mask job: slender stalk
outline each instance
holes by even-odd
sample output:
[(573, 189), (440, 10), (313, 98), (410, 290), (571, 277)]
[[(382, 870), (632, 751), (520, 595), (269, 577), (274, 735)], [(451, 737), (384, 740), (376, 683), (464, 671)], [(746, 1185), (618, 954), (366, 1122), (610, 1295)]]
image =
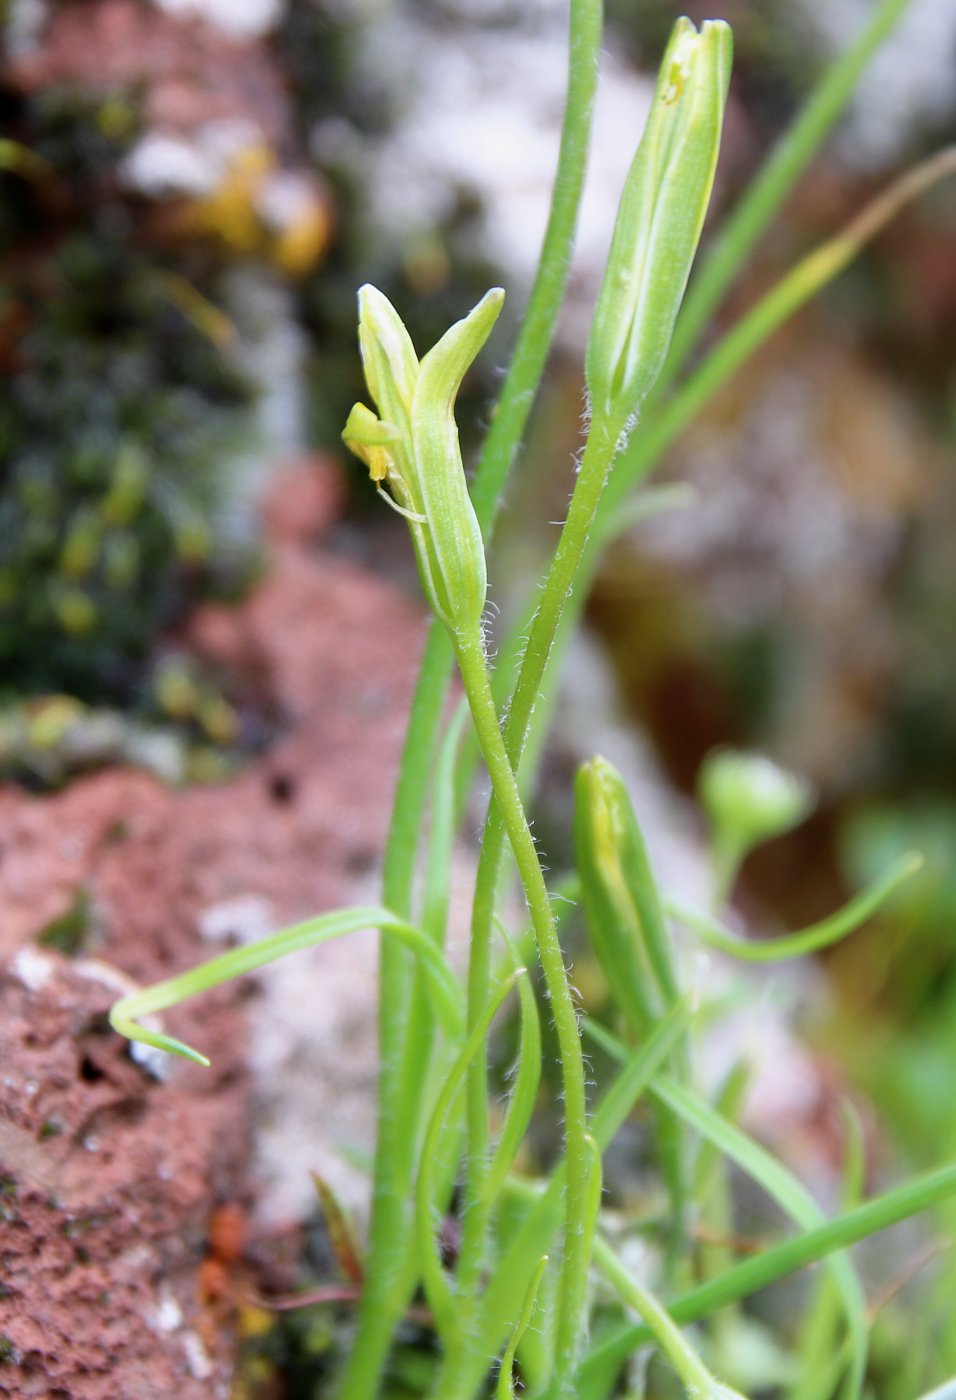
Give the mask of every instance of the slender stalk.
[[(752, 357), (776, 330), (847, 267), (864, 245), (907, 203), (956, 170), (956, 148), (948, 147), (902, 176), (877, 197), (842, 230), (803, 258), (724, 336), (694, 372), (622, 452), (599, 505), (595, 528), (583, 552), (573, 594), (559, 619), (553, 646), (555, 658), (560, 655), (572, 634), (598, 566), (600, 550), (616, 535), (618, 516), (623, 526), (631, 522), (626, 497), (655, 466), (663, 454), (738, 369)], [(519, 777), (533, 769), (551, 705), (548, 689), (539, 681), (537, 693), (524, 698), (532, 704), (533, 720), (526, 737)], [(501, 649), (507, 654), (514, 642), (509, 637)]]
[(587, 163), (603, 26), (603, 0), (572, 0), (570, 11), (568, 86), (556, 175), (541, 256), (521, 329), (478, 465), (471, 493), (476, 512), (487, 538), (528, 419), (551, 346), (557, 318), (565, 293)]
[[(477, 1309), (479, 1301), (477, 1285), (486, 1264), (489, 1222), (493, 1206), (486, 1189), (490, 1165), (488, 1117), (487, 1051), (484, 1045), (470, 1064), (467, 1085), (467, 1156), (458, 1279), (463, 1312), (470, 1313)], [(472, 905), (467, 1004), (467, 1020), (470, 1027), (478, 1022), (491, 976), (491, 953), (498, 880), (489, 878), (484, 854), (493, 821), (495, 840), (504, 841), (504, 829), (494, 802), (483, 835)], [(467, 1339), (471, 1330), (466, 1326), (461, 1334)]]
[(804, 956), (833, 944), (859, 929), (895, 891), (908, 878), (923, 866), (922, 857), (910, 851), (899, 858), (884, 875), (858, 894), (842, 909), (825, 919), (797, 932), (762, 940), (752, 940), (740, 937), (714, 919), (672, 900), (665, 900), (665, 909), (670, 916), (696, 933), (706, 944), (747, 962), (773, 962)]
[[(370, 1400), (378, 1393), (382, 1371), (395, 1328), (406, 1307), (414, 1287), (417, 1261), (412, 1245), (412, 1215), (410, 1195), (415, 1133), (409, 1130), (408, 1065), (420, 1057), (409, 1050), (409, 1012), (415, 976), (407, 953), (382, 939), (380, 945), (378, 1118), (368, 1254), (377, 1261), (366, 1277), (360, 1301), (357, 1332), (341, 1384), (340, 1400)], [(426, 644), (409, 722), (395, 795), (383, 877), (383, 904), (407, 917), (411, 909), (416, 856), (427, 797), (430, 760), (439, 729), (452, 650), (444, 629), (432, 627)]]
[[(563, 608), (573, 588), (576, 575), (608, 476), (623, 425), (593, 424), (565, 525), (530, 628), (524, 659), (505, 728), (504, 744), (511, 769), (519, 771), (529, 724)], [(464, 1307), (485, 1262), (490, 1204), (483, 1189), (487, 1168), (487, 1073), (485, 1056), (475, 1057), (469, 1077), (468, 1110), (468, 1172), (460, 1269)], [(473, 904), (468, 982), (468, 1019), (471, 1026), (480, 1015), (488, 994), (496, 896), (507, 831), (504, 816), (495, 799), (490, 806), (482, 839)], [(472, 1308), (478, 1304), (472, 1293)]]
[(719, 1384), (692, 1347), (688, 1344), (670, 1315), (649, 1290), (645, 1289), (630, 1273), (605, 1239), (598, 1234), (593, 1241), (595, 1262), (625, 1302), (640, 1315), (660, 1350), (668, 1359), (684, 1385), (687, 1395), (706, 1400), (743, 1400), (736, 1393)]
[[(568, 86), (556, 176), (541, 257), (526, 313), (473, 484), (474, 507), (487, 539), (548, 356), (565, 291), (587, 161), (602, 32), (602, 0), (570, 0)], [(381, 1263), (369, 1278), (360, 1306), (357, 1336), (340, 1389), (341, 1400), (369, 1400), (376, 1394), (391, 1337), (413, 1287), (416, 1264), (412, 1247), (410, 1200), (411, 1163), (408, 1157), (416, 1136), (406, 1130), (410, 1087), (414, 1088), (416, 1056), (408, 1054), (409, 1014), (416, 977), (407, 955), (383, 942), (380, 953), (379, 1104), (369, 1250)], [(445, 630), (435, 622), (429, 629), (406, 736), (385, 857), (382, 902), (397, 913), (409, 915), (417, 853), (427, 797), (427, 777), (432, 765), (452, 667), (452, 651)]]
[[(832, 1221), (803, 1233), (740, 1263), (718, 1277), (692, 1289), (666, 1306), (674, 1323), (685, 1324), (703, 1319), (727, 1304), (742, 1299), (781, 1278), (952, 1197), (956, 1191), (956, 1165), (951, 1165), (872, 1199)], [(651, 1342), (654, 1336), (645, 1325), (621, 1327), (593, 1348), (578, 1374), (582, 1383), (589, 1372), (599, 1373), (615, 1359), (622, 1364), (634, 1350)], [(547, 1400), (558, 1400), (554, 1389), (547, 1392)]]
[(481, 636), (458, 638), (455, 649), (482, 751), (491, 779), (494, 799), (511, 847), (527, 901), (559, 1045), (564, 1102), (567, 1173), (564, 1243), (559, 1286), (556, 1372), (558, 1397), (570, 1397), (576, 1358), (582, 1337), (590, 1245), (588, 1224), (592, 1177), (591, 1150), (587, 1130), (585, 1072), (577, 1015), (553, 918), (548, 891), (524, 810), (493, 700)]

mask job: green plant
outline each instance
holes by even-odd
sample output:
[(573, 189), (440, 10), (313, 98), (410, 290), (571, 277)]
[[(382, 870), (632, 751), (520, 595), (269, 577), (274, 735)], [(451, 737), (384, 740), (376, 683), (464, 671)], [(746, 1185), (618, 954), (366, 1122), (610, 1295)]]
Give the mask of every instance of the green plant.
[(61, 689), (86, 700), (127, 699), (135, 686), (138, 664), (201, 578), (229, 576), (229, 553), (215, 547), (211, 522), (220, 487), (217, 476), (227, 444), (233, 441), (247, 389), (216, 348), (174, 308), (163, 277), (148, 261), (115, 242), (78, 236), (66, 242), (44, 272), (56, 291), (49, 297), (24, 285), (18, 304), (27, 327), (16, 349), (17, 368), (0, 393), (4, 476), (0, 489), (0, 666), (24, 694)]
[[(788, 275), (665, 397), (704, 319), (843, 105), (866, 56), (904, 9), (906, 0), (883, 0), (855, 50), (832, 73), (731, 224), (683, 313), (680, 308), (713, 182), (730, 62), (730, 34), (724, 24), (679, 22), (664, 57), (651, 116), (628, 178), (587, 349), (588, 430), (566, 522), (524, 628), (501, 649), (521, 661), (511, 694), (508, 665), (490, 668), (484, 634), (487, 540), (554, 329), (580, 192), (600, 35), (600, 6), (581, 0), (572, 5), (572, 59), (561, 163), (539, 276), (471, 493), (466, 487), (453, 412), (458, 386), (494, 328), (503, 294), (494, 289), (420, 360), (396, 309), (373, 287), (359, 293), (359, 339), (372, 408), (356, 405), (343, 434), (379, 490), (408, 521), (424, 594), (435, 616), (410, 721), (386, 856), (382, 908), (337, 910), (118, 1002), (112, 1024), (125, 1035), (205, 1063), (203, 1055), (138, 1020), (306, 945), (373, 925), (381, 929), (380, 1112), (371, 1225), (356, 1338), (335, 1392), (342, 1400), (369, 1400), (380, 1392), (396, 1328), (421, 1285), (441, 1352), (426, 1392), (439, 1400), (512, 1395), (518, 1365), (523, 1393), (549, 1400), (598, 1400), (613, 1393), (623, 1365), (650, 1344), (672, 1364), (686, 1393), (723, 1400), (740, 1393), (712, 1374), (722, 1354), (714, 1328), (689, 1339), (678, 1325), (704, 1320), (793, 1269), (827, 1257), (826, 1350), (806, 1342), (806, 1395), (856, 1400), (864, 1394), (869, 1334), (865, 1293), (845, 1247), (956, 1192), (954, 1166), (827, 1217), (803, 1186), (732, 1121), (740, 1086), (733, 1080), (716, 1106), (695, 1091), (692, 1029), (717, 1010), (682, 990), (669, 919), (743, 958), (791, 957), (824, 946), (857, 928), (920, 863), (906, 854), (839, 915), (773, 944), (742, 942), (710, 913), (685, 909), (658, 890), (629, 795), (611, 765), (596, 759), (577, 778), (575, 889), (580, 895), (623, 1034), (580, 1019), (559, 939), (558, 910), (526, 819), (524, 803), (546, 721), (552, 676), (600, 547), (641, 509), (624, 499), (691, 414), (804, 300), (837, 273), (898, 205), (955, 166), (951, 151), (919, 168)], [(724, 754), (707, 771), (703, 796), (712, 822), (717, 910), (746, 851), (806, 816), (810, 794), (764, 762)], [(602, 1214), (602, 1160), (616, 1133), (644, 1097), (653, 1105), (665, 1202), (651, 1208), (639, 1232), (663, 1249), (653, 1268), (663, 1304), (616, 1250)], [(689, 1231), (690, 1208), (727, 1200), (726, 1163), (755, 1179), (800, 1232), (736, 1265), (721, 1250), (698, 1258)], [(493, 784), (475, 883), (467, 982), (461, 986), (444, 955), (451, 842), (479, 753)], [(563, 1151), (544, 1181), (530, 1181), (513, 1170), (539, 1095), (542, 1031), (530, 967), (537, 960), (556, 1037), (564, 1113)], [(488, 1034), (510, 994), (518, 999), (518, 1058), (503, 1124), (493, 1140), (489, 1125)], [(504, 931), (499, 912), (509, 850), (526, 898), (531, 929)], [(589, 1100), (581, 1029), (599, 1046), (608, 1067), (595, 1103)], [(455, 1208), (461, 1240), (453, 1266), (441, 1256), (438, 1225)], [(442, 724), (453, 661), (463, 682), (467, 707)], [(611, 1287), (612, 1298), (592, 1292), (595, 1273)]]
[(223, 538), (224, 464), (250, 426), (251, 387), (228, 348), (235, 329), (175, 267), (195, 278), (202, 265), (174, 251), (161, 256), (115, 174), (142, 125), (132, 98), (93, 98), (63, 83), (27, 100), (0, 80), (0, 99), (20, 140), (0, 142), (0, 364), (0, 671), (0, 702), (61, 691), (86, 702), (134, 708), (144, 681), (143, 667), (161, 632), (188, 603), (207, 593), (233, 591), (249, 576), (252, 552), (246, 540)]

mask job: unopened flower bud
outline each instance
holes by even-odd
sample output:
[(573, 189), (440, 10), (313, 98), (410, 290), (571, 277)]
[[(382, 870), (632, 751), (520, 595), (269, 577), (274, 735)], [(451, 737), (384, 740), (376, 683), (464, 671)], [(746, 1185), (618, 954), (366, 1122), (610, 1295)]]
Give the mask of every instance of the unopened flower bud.
[(701, 768), (698, 783), (698, 795), (712, 827), (720, 895), (725, 895), (741, 862), (754, 847), (785, 833), (799, 824), (808, 816), (814, 805), (814, 791), (807, 781), (781, 768), (763, 755), (721, 748), (708, 755)]
[(612, 764), (597, 756), (579, 768), (575, 785), (574, 831), (576, 859), (591, 942), (617, 1001), (635, 1032), (643, 1034), (677, 993), (663, 913), (645, 845), (623, 780)]
[(607, 267), (595, 311), (586, 356), (586, 377), (594, 416), (623, 422), (635, 415), (657, 379), (666, 356), (710, 198), (719, 147), (732, 55), (732, 33), (723, 21), (705, 21), (699, 33), (688, 18), (678, 19), (663, 59), (649, 118), (622, 194)]

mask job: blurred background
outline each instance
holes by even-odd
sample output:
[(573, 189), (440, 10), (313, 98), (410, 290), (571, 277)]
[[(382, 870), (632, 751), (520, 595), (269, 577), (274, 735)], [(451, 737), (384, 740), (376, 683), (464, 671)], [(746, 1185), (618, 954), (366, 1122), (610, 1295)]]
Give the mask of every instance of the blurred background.
[[(413, 599), (416, 583), (403, 527), (342, 459), (337, 434), (361, 386), (355, 343), (355, 288), (371, 280), (392, 296), (422, 349), (494, 282), (509, 292), (505, 324), (462, 399), (462, 439), (474, 450), (531, 283), (554, 166), (565, 76), (566, 5), (549, 0), (4, 0), (0, 15), (0, 774), (36, 793), (61, 788), (77, 774), (115, 762), (143, 765), (173, 784), (222, 780), (268, 747), (284, 723), (248, 680), (193, 653), (183, 638), (199, 603), (241, 604), (271, 569), (259, 511), (287, 467), (336, 479), (337, 520), (322, 549), (380, 572)], [(799, 1015), (820, 1073), (863, 1104), (877, 1158), (909, 1168), (933, 1165), (956, 1153), (952, 1066), (956, 1060), (956, 187), (951, 181), (903, 211), (854, 264), (735, 377), (668, 453), (657, 479), (693, 485), (692, 505), (645, 520), (610, 549), (588, 605), (589, 657), (668, 801), (692, 795), (703, 755), (720, 744), (760, 749), (815, 782), (820, 800), (810, 822), (747, 862), (736, 903), (761, 928), (797, 927), (823, 915), (907, 847), (925, 851), (927, 870), (870, 929), (831, 954)], [(491, 596), (501, 605), (541, 567), (568, 494), (581, 417), (581, 353), (617, 199), (650, 96), (656, 62), (676, 15), (727, 18), (736, 30), (736, 67), (710, 228), (717, 227), (829, 64), (874, 10), (870, 0), (610, 0), (595, 148), (567, 310), (496, 547)], [(956, 139), (956, 8), (951, 0), (915, 0), (868, 70), (848, 111), (719, 310), (711, 341), (801, 256), (910, 164)], [(542, 820), (560, 850), (562, 754), (575, 746), (558, 734)], [(819, 1096), (800, 1126), (826, 1145), (833, 1124)], [(898, 1347), (905, 1324), (888, 1322), (876, 1349)], [(603, 710), (576, 717), (597, 747)]]

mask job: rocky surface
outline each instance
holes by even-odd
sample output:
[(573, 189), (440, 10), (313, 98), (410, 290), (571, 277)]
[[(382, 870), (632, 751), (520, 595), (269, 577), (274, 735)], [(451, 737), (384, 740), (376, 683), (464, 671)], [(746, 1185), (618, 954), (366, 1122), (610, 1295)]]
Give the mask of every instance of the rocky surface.
[[(193, 621), (191, 646), (250, 675), (284, 719), (284, 735), (269, 753), (225, 786), (172, 791), (139, 771), (105, 771), (46, 798), (2, 790), (0, 1029), (3, 1090), (0, 1106), (0, 1276), (2, 1280), (0, 1394), (96, 1400), (227, 1394), (231, 1354), (196, 1283), (209, 1221), (221, 1203), (246, 1199), (251, 1173), (245, 1002), (257, 997), (252, 983), (224, 987), (166, 1015), (171, 1030), (211, 1055), (211, 1071), (175, 1062), (164, 1082), (151, 1079), (107, 1026), (105, 1014), (130, 977), (141, 984), (184, 969), (229, 943), (356, 899), (378, 859), (422, 624), (414, 610), (363, 571), (312, 546), (337, 509), (338, 483), (332, 469), (306, 463), (281, 476), (266, 511), (273, 561), (265, 580), (240, 609), (207, 608)], [(301, 957), (262, 1014), (272, 1021), (291, 997), (314, 1035), (308, 1047), (293, 1034), (266, 1041), (264, 1095), (297, 1068), (301, 1133), (296, 1163), (320, 1166), (337, 1140), (369, 1145), (374, 1071), (374, 945), (370, 937)], [(89, 912), (87, 945), (73, 962), (36, 940), (75, 905), (81, 892)]]

